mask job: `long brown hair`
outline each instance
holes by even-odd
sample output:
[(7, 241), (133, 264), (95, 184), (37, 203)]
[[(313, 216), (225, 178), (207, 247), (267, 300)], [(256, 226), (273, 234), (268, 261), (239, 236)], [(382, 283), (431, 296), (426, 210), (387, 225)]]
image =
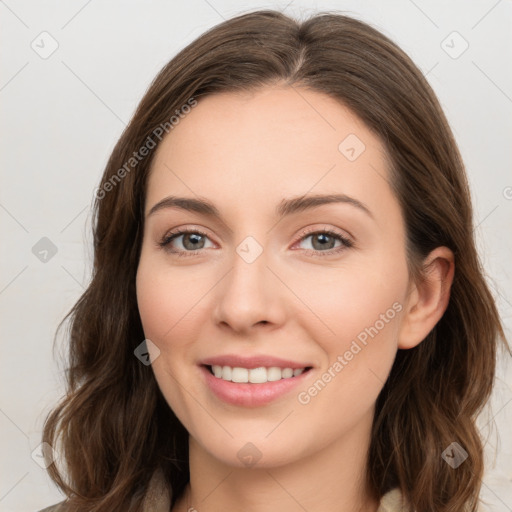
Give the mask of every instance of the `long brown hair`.
[[(337, 99), (359, 116), (383, 141), (391, 167), (391, 185), (400, 204), (406, 224), (408, 260), (412, 278), (422, 279), (421, 261), (434, 247), (447, 246), (454, 252), (456, 267), (449, 305), (441, 320), (423, 342), (411, 350), (399, 350), (392, 371), (377, 401), (367, 469), (367, 484), (376, 498), (398, 486), (417, 512), (476, 510), (483, 471), (482, 443), (474, 421), (492, 391), (498, 340), (504, 340), (503, 329), (475, 249), (470, 196), (462, 160), (444, 114), (426, 79), (405, 53), (384, 35), (361, 21), (335, 13), (321, 13), (301, 23), (276, 11), (259, 11), (235, 17), (211, 29), (181, 51), (157, 74), (109, 158), (94, 205), (94, 266), (91, 284), (63, 321), (70, 318), (68, 388), (65, 397), (46, 419), (43, 440), (56, 448), (66, 463), (62, 474), (54, 463), (47, 468), (50, 476), (68, 497), (69, 510), (93, 512), (138, 511), (153, 471), (162, 470), (175, 502), (189, 479), (187, 433), (165, 401), (150, 368), (134, 357), (134, 350), (144, 339), (135, 293), (135, 277), (141, 249), (146, 183), (155, 149), (136, 162), (129, 159), (151, 140), (158, 146), (158, 126), (170, 133), (185, 105), (217, 92), (248, 90), (275, 83), (305, 87)], [(440, 454), (455, 441), (467, 451), (469, 458), (454, 471)]]

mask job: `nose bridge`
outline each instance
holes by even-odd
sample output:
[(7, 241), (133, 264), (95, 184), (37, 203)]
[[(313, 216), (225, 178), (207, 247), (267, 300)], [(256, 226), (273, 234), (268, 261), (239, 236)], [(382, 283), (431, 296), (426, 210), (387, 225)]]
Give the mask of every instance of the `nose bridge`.
[(273, 281), (274, 276), (267, 267), (269, 252), (253, 237), (246, 237), (237, 247), (233, 255), (231, 271), (225, 277), (219, 291), (216, 302), (216, 321), (228, 324), (235, 330), (245, 330), (260, 322), (274, 323), (279, 321), (279, 293)]

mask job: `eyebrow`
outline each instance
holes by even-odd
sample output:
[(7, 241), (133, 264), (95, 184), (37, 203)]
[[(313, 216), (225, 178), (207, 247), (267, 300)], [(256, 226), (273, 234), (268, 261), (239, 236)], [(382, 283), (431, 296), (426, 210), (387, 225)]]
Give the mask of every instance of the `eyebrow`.
[[(281, 200), (276, 209), (276, 216), (283, 217), (327, 204), (338, 203), (349, 204), (364, 212), (373, 219), (373, 215), (367, 206), (356, 199), (344, 194), (334, 194), (320, 195), (305, 195)], [(213, 204), (206, 200), (202, 199), (172, 196), (168, 196), (163, 199), (154, 205), (146, 216), (148, 217), (158, 211), (169, 208), (177, 208), (201, 214), (207, 216), (221, 219), (222, 217), (219, 211)]]

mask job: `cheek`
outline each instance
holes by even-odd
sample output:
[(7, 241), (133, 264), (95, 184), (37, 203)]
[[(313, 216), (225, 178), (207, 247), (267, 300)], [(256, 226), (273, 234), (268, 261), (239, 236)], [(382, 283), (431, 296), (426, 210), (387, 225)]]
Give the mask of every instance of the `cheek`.
[(166, 296), (164, 291), (166, 288), (164, 280), (158, 278), (158, 272), (141, 258), (137, 273), (136, 282), (137, 302), (140, 316), (144, 331), (146, 337), (153, 340), (161, 339), (163, 334), (172, 324), (172, 320), (167, 316), (166, 312), (172, 309), (172, 304), (169, 304), (169, 300), (172, 295)]
[(194, 313), (194, 304), (197, 303), (199, 291), (191, 283), (180, 282), (174, 274), (157, 262), (142, 257), (138, 268), (136, 280), (137, 300), (139, 312), (145, 335), (148, 338), (158, 345), (161, 351), (168, 350), (169, 346), (168, 340), (173, 339), (179, 344), (179, 340), (186, 339), (184, 331), (185, 327), (195, 326), (195, 322), (189, 322)]
[[(339, 403), (350, 404), (354, 409), (365, 410), (373, 403), (385, 382), (396, 355), (400, 323), (408, 281), (407, 266), (404, 258), (397, 257), (389, 258), (380, 257), (343, 268), (324, 269), (300, 280), (296, 289), (313, 314), (300, 315), (301, 328), (310, 332), (323, 353), (323, 366), (320, 378), (325, 377), (324, 383), (328, 382), (325, 393), (322, 381), (313, 390), (303, 389), (302, 403), (312, 405), (308, 410), (313, 411), (332, 400)], [(315, 398), (320, 389), (323, 398)]]
[(152, 363), (151, 367), (157, 382), (169, 405), (180, 418), (187, 418), (187, 401), (179, 382), (185, 381), (180, 371), (184, 368), (191, 339), (199, 338), (198, 327), (202, 324), (194, 320), (195, 310), (194, 306), (198, 301), (198, 290), (184, 282), (178, 282), (176, 273), (171, 273), (168, 268), (150, 258), (141, 257), (136, 278), (137, 303), (145, 337), (153, 342), (159, 348), (159, 355)]
[[(386, 380), (395, 358), (397, 347), (397, 338), (403, 306), (402, 302), (406, 281), (402, 273), (400, 279), (382, 277), (382, 269), (376, 269), (372, 272), (356, 272), (353, 268), (351, 273), (333, 272), (331, 277), (311, 287), (304, 298), (315, 315), (309, 315), (301, 320), (303, 329), (316, 334), (315, 341), (324, 353), (322, 368), (314, 380), (298, 391), (297, 402), (303, 406), (299, 408), (304, 420), (321, 424), (326, 437), (336, 436), (339, 431), (349, 430), (371, 410)], [(329, 287), (322, 290), (322, 283)]]
[(324, 339), (334, 342), (345, 342), (354, 338), (360, 333), (377, 324), (378, 331), (390, 331), (387, 325), (396, 324), (398, 306), (394, 303), (402, 304), (407, 287), (407, 271), (405, 263), (398, 260), (391, 264), (376, 261), (337, 268), (322, 269), (317, 272), (303, 273), (300, 278), (290, 276), (294, 283), (294, 289), (312, 314), (299, 316), (304, 320), (317, 323)]

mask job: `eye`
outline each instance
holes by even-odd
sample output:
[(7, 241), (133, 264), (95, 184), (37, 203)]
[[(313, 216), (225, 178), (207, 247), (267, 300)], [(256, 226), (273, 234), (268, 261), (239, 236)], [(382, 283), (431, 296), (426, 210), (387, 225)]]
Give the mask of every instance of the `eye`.
[[(207, 234), (197, 229), (179, 229), (168, 233), (162, 238), (158, 245), (171, 253), (180, 256), (193, 256), (199, 254), (202, 249), (214, 246)], [(332, 230), (325, 229), (323, 230), (306, 230), (302, 232), (300, 236), (299, 245), (310, 239), (309, 246), (304, 248), (306, 252), (316, 256), (333, 255), (353, 246), (353, 242), (342, 234)], [(209, 241), (210, 246), (206, 245)]]
[[(201, 249), (208, 248), (205, 244), (209, 239), (206, 234), (199, 230), (184, 229), (182, 230), (177, 230), (166, 234), (159, 243), (160, 247), (164, 248), (169, 252), (178, 254), (180, 256), (186, 256), (198, 254)], [(178, 247), (173, 247), (174, 244)]]
[(327, 230), (306, 231), (301, 234), (301, 238), (299, 244), (304, 242), (310, 240), (306, 245), (310, 246), (305, 248), (305, 250), (316, 256), (320, 256), (336, 254), (354, 245), (352, 241), (340, 233), (325, 229)]

